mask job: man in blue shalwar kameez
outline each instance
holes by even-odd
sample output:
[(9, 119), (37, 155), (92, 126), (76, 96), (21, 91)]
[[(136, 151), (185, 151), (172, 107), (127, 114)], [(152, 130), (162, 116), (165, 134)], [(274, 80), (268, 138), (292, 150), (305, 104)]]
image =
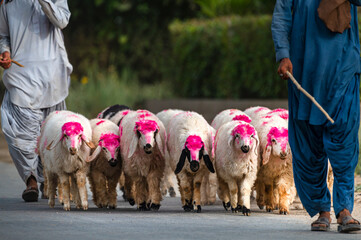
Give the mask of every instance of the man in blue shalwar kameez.
[(278, 72), (283, 79), (287, 79), (286, 71), (290, 71), (303, 87), (307, 91), (318, 101), (335, 121), (334, 125), (330, 123), (318, 108), (289, 81), (288, 85), (289, 93), (289, 140), (293, 156), (293, 162), (294, 178), (298, 193), (303, 205), (312, 218), (319, 213), (319, 217), (311, 226), (311, 230), (325, 231), (329, 230), (331, 220), (330, 216), (331, 200), (326, 181), (329, 160), (334, 171), (333, 205), (340, 231), (347, 232), (360, 230), (360, 222), (351, 217), (354, 201), (354, 173), (358, 160), (359, 149), (358, 136), (358, 131), (360, 119), (360, 102), (359, 95), (360, 73), (360, 48), (357, 17), (357, 6), (361, 6), (361, 0), (348, 0), (351, 4), (351, 18), (350, 27), (339, 33), (330, 31), (319, 17), (317, 10), (321, 0), (277, 0), (274, 11), (272, 25), (272, 31), (276, 54), (276, 59), (280, 64)]

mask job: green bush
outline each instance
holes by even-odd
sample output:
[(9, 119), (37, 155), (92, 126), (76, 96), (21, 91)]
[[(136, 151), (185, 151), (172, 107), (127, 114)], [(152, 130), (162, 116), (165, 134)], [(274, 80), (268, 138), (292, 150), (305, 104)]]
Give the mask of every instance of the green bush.
[(272, 14), (273, 10), (276, 0), (194, 0), (200, 6), (202, 14), (208, 17), (212, 17), (230, 15), (234, 15), (257, 14)]
[(225, 17), (208, 20), (194, 20), (183, 22), (175, 22), (170, 26), (173, 48), (173, 62), (168, 75), (173, 82), (179, 96), (195, 98), (287, 98), (287, 92), (286, 81), (281, 80), (277, 75), (274, 48), (270, 29), (271, 19), (270, 14), (260, 16), (249, 16), (245, 17), (235, 16)]
[(116, 104), (123, 104), (135, 109), (139, 108), (142, 104), (142, 102), (148, 99), (157, 99), (172, 96), (171, 87), (166, 82), (159, 82), (155, 84), (141, 84), (135, 76), (134, 74), (127, 70), (122, 72), (120, 77), (114, 69), (114, 68), (99, 71), (97, 67), (89, 68), (86, 76), (77, 77), (73, 74), (69, 95), (66, 100), (67, 108), (72, 111), (78, 112), (89, 118), (95, 118), (99, 112), (109, 106)]

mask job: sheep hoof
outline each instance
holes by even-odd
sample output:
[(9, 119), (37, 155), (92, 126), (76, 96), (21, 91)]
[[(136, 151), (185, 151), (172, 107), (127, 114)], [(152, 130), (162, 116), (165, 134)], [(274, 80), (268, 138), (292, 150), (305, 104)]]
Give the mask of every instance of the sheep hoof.
[(237, 207), (235, 208), (231, 207), (232, 214), (233, 213), (238, 213), (238, 208)]
[(152, 203), (150, 207), (151, 210), (154, 211), (158, 211), (160, 207), (160, 204), (154, 204)]
[(183, 208), (185, 212), (189, 212), (193, 210), (193, 206), (188, 204), (187, 204), (183, 206)]
[(244, 206), (243, 205), (242, 211), (243, 215), (248, 216), (250, 216), (251, 210)]
[(147, 211), (150, 209), (146, 206), (148, 205), (144, 202), (142, 203), (138, 206), (138, 211)]
[(228, 210), (229, 212), (229, 209), (231, 206), (230, 202), (224, 203), (226, 202), (223, 202), (223, 206), (227, 212)]
[(277, 210), (279, 210), (279, 206), (277, 204), (274, 209)]
[(285, 208), (281, 208), (279, 212), (281, 215), (287, 215), (289, 213)]
[(266, 207), (266, 211), (268, 212), (272, 212), (274, 210), (272, 208), (268, 207)]
[(170, 197), (176, 197), (176, 193), (173, 187), (170, 187), (169, 189), (169, 193)]
[(197, 205), (197, 211), (195, 212), (200, 213), (201, 213), (202, 209), (201, 211), (201, 205)]
[(131, 198), (129, 199), (128, 200), (129, 204), (132, 206), (136, 205), (135, 204), (135, 200)]
[(109, 209), (115, 209), (116, 207), (116, 205), (109, 205), (109, 207), (108, 205)]

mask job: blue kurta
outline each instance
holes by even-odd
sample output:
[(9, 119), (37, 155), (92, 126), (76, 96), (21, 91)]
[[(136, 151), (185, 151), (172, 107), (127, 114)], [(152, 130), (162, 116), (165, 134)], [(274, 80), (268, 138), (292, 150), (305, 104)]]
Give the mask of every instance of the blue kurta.
[[(277, 62), (286, 57), (290, 58), (294, 68), (293, 75), (306, 91), (308, 91), (332, 117), (337, 110), (339, 100), (344, 94), (348, 85), (355, 74), (360, 72), (360, 49), (357, 16), (357, 7), (351, 3), (351, 28), (346, 30), (343, 34), (330, 32), (318, 16), (317, 9), (321, 0), (277, 0), (274, 11), (272, 25), (272, 32), (275, 45), (276, 55)], [(289, 95), (292, 101), (293, 118), (301, 120), (309, 120), (310, 124), (320, 125), (326, 122), (327, 120), (320, 110), (304, 95), (298, 91), (294, 85), (289, 84)], [(360, 5), (361, 1), (353, 1)]]
[(359, 147), (358, 142), (358, 130), (360, 119), (359, 85), (360, 81), (360, 49), (356, 5), (361, 5), (361, 0), (351, 0), (351, 28), (346, 30), (342, 34), (330, 32), (318, 16), (317, 9), (321, 0), (277, 0), (273, 16), (272, 31), (276, 54), (276, 60), (279, 61), (283, 58), (290, 58), (293, 65), (293, 72), (295, 77), (299, 82), (325, 109), (336, 122), (332, 125), (317, 107), (289, 81), (289, 141), (293, 156), (293, 167), (295, 184), (301, 200), (305, 208), (312, 217), (321, 211), (330, 211), (331, 204), (330, 195), (326, 182), (328, 159), (332, 166), (335, 178), (333, 189), (334, 210), (336, 214), (345, 208), (352, 212), (354, 199), (354, 173), (358, 160)]

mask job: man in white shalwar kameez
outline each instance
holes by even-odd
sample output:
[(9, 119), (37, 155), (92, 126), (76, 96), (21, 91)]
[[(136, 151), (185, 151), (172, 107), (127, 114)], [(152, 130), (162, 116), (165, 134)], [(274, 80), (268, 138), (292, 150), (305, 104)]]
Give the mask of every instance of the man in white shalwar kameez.
[[(5, 70), (2, 79), (6, 89), (1, 108), (1, 126), (7, 142), (10, 154), (18, 171), (26, 186), (22, 196), (25, 201), (37, 201), (39, 195), (38, 183), (44, 183), (41, 161), (35, 152), (37, 139), (40, 132), (41, 123), (51, 111), (65, 109), (65, 98), (67, 97), (72, 67), (68, 60), (61, 29), (65, 28), (69, 22), (70, 14), (66, 0), (2, 0), (0, 8), (0, 60), (0, 64)], [(11, 63), (11, 58), (25, 66), (21, 67)]]

